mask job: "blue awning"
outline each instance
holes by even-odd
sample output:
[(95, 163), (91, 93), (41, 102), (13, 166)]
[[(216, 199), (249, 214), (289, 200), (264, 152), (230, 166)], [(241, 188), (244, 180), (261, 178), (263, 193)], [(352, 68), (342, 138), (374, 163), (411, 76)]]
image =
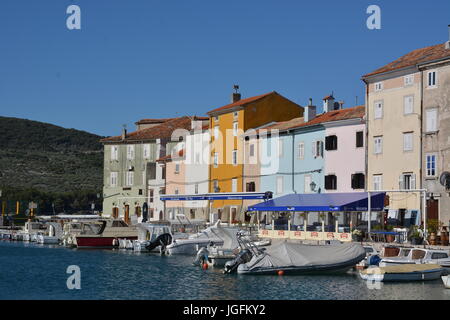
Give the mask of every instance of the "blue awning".
[[(294, 194), (286, 195), (248, 207), (248, 211), (311, 211), (315, 212), (318, 211), (323, 212), (336, 211), (340, 212), (349, 211), (355, 212), (368, 210), (368, 192), (357, 192), (355, 193), (343, 193), (299, 194)], [(371, 193), (371, 211), (382, 211), (384, 207), (385, 192), (378, 192), (376, 193)]]
[(238, 200), (255, 199), (259, 199), (263, 200), (272, 198), (272, 192), (237, 192), (235, 193), (214, 193), (202, 194), (186, 195), (180, 194), (176, 195), (164, 195), (160, 196), (160, 200), (165, 201), (182, 201), (205, 200)]

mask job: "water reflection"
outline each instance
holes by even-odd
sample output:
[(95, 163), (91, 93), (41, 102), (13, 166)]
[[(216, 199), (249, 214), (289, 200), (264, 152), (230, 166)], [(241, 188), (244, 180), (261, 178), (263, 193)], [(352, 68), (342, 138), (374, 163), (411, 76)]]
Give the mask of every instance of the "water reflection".
[[(388, 300), (411, 299), (450, 299), (450, 290), (445, 289), (441, 281), (409, 283), (383, 283), (380, 289), (370, 289), (364, 281), (355, 273), (340, 275), (294, 276), (262, 275), (255, 276), (247, 275), (224, 275), (221, 269), (204, 270), (192, 264), (194, 257), (186, 256), (162, 256), (158, 254), (136, 253), (129, 250), (81, 250), (28, 243), (0, 241), (0, 299), (215, 299), (219, 300), (236, 299), (350, 299), (384, 299)], [(66, 286), (67, 275), (66, 270), (72, 263), (81, 267), (81, 290), (68, 290)]]

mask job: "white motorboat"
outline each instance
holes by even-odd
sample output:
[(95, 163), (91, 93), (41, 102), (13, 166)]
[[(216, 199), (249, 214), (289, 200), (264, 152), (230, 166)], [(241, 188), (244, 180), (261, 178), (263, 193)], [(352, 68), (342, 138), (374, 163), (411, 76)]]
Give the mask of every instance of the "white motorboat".
[[(132, 241), (132, 249), (137, 252), (160, 252), (161, 250), (165, 250), (166, 245), (168, 245), (173, 242), (173, 238), (174, 239), (188, 238), (186, 234), (174, 234), (172, 233), (170, 225), (166, 223), (141, 223), (137, 225), (138, 234), (138, 238), (139, 239)], [(164, 242), (161, 237), (166, 234)]]
[(444, 270), (440, 265), (434, 264), (417, 264), (414, 263), (410, 264), (393, 265), (384, 267), (371, 267), (359, 272), (362, 279), (367, 281), (384, 282), (416, 281), (435, 280), (440, 278)]
[(54, 236), (50, 236), (42, 234), (38, 234), (37, 236), (37, 240), (36, 242), (40, 244), (57, 244), (59, 243), (59, 239), (58, 238)]
[(193, 235), (186, 239), (174, 239), (172, 243), (166, 247), (168, 253), (172, 255), (177, 254), (194, 255), (198, 252), (200, 248), (205, 247), (212, 244), (219, 247), (224, 245), (224, 239), (229, 238), (228, 235), (232, 234), (236, 235), (240, 228), (234, 227), (222, 226), (219, 219), (214, 225), (207, 228), (201, 232)]
[(379, 265), (381, 267), (396, 265), (405, 264), (437, 264), (443, 267), (450, 267), (450, 259), (448, 251), (443, 250), (439, 250), (419, 248), (414, 248), (410, 250), (406, 256), (401, 255), (406, 252), (400, 250), (399, 256), (393, 257), (387, 257), (382, 259)]

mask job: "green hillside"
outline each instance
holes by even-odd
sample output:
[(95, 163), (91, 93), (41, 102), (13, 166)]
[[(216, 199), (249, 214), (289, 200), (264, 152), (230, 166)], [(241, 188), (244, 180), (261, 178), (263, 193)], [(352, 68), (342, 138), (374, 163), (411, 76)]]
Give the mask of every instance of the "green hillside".
[(17, 198), (16, 194), (33, 193), (39, 198), (47, 197), (60, 199), (62, 194), (93, 193), (101, 193), (103, 177), (103, 149), (99, 140), (103, 137), (74, 129), (68, 129), (45, 123), (16, 118), (0, 117), (0, 187), (3, 191), (3, 198)]

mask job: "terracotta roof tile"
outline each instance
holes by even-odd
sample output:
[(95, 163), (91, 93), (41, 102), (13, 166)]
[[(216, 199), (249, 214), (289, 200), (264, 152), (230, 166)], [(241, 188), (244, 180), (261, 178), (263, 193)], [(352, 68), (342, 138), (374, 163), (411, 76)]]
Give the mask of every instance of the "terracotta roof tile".
[(162, 123), (166, 122), (170, 120), (173, 120), (174, 118), (151, 118), (147, 119), (142, 119), (138, 121), (135, 123), (136, 125), (143, 124), (155, 124)]
[(169, 139), (174, 131), (177, 129), (182, 129), (191, 130), (191, 117), (183, 116), (184, 117), (174, 118), (163, 123), (152, 127), (139, 130), (132, 132), (127, 134), (127, 135), (124, 141), (121, 136), (115, 136), (102, 139), (101, 142), (125, 142), (147, 140), (152, 140), (156, 139), (163, 138)]
[(277, 92), (273, 91), (268, 93), (240, 100), (234, 103), (229, 104), (213, 110), (206, 113), (209, 115), (229, 109), (231, 109), (238, 106), (244, 106), (247, 104), (257, 101), (266, 97), (273, 94), (278, 94)]
[(345, 120), (359, 118), (363, 118), (365, 114), (365, 105), (355, 107), (332, 111), (318, 115), (313, 119), (305, 123), (303, 117), (295, 118), (288, 121), (281, 122), (271, 125), (263, 129), (277, 129), (281, 131), (297, 128), (310, 126), (318, 124), (328, 123), (328, 122)]
[(375, 75), (408, 67), (427, 62), (444, 58), (449, 57), (450, 59), (450, 50), (445, 48), (445, 43), (414, 50), (401, 57), (394, 61), (376, 70), (363, 76), (363, 78), (369, 77)]

